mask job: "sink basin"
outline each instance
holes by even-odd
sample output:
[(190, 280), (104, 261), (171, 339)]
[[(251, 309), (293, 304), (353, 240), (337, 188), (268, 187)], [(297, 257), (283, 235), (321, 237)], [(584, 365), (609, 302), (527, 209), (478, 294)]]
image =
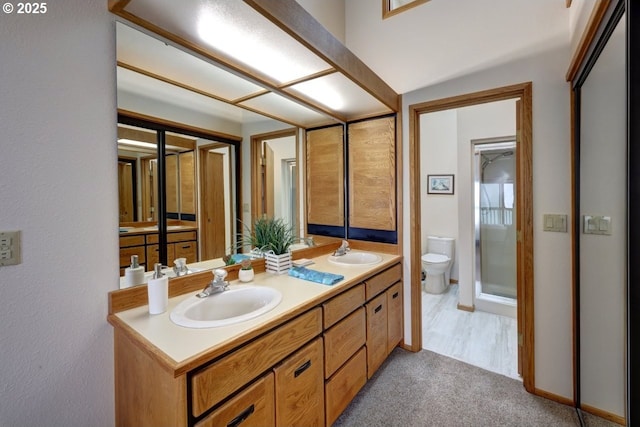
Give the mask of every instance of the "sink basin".
[(344, 255), (340, 256), (329, 256), (328, 261), (334, 264), (350, 266), (359, 266), (374, 265), (382, 261), (382, 257), (376, 254), (365, 252), (349, 252)]
[(170, 318), (176, 325), (192, 328), (207, 328), (231, 325), (254, 318), (268, 312), (278, 305), (282, 299), (282, 295), (278, 290), (268, 287), (243, 285), (205, 298), (199, 298), (194, 295), (184, 300), (175, 307), (170, 314)]

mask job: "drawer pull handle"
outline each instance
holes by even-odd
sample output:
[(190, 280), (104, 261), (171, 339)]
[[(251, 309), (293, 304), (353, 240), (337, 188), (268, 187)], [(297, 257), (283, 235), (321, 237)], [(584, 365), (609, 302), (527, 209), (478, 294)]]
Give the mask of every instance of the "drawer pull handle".
[(399, 292), (395, 292), (392, 297), (394, 299), (398, 297), (399, 296)]
[(311, 360), (309, 360), (295, 370), (294, 375), (296, 378), (309, 368), (312, 365)]
[(374, 313), (378, 313), (382, 308), (382, 304), (378, 306), (377, 306), (374, 311)]
[(182, 246), (182, 249), (189, 249), (190, 247), (190, 245), (185, 245), (187, 246)]
[(253, 413), (255, 409), (254, 404), (251, 405), (251, 406), (246, 409), (239, 415), (228, 423), (226, 427), (236, 427), (238, 426), (248, 418)]

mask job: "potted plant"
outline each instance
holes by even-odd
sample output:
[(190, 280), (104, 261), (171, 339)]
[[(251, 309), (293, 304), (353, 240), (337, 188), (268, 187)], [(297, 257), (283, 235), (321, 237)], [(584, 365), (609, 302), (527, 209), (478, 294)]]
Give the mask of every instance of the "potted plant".
[(255, 220), (252, 230), (248, 230), (240, 240), (239, 246), (248, 246), (262, 254), (265, 259), (265, 265), (268, 272), (284, 273), (291, 267), (291, 254), (289, 250), (290, 246), (297, 241), (293, 228), (289, 225), (281, 218), (262, 217)]
[(254, 279), (254, 272), (250, 258), (246, 258), (241, 261), (241, 267), (238, 273), (238, 279), (243, 282), (248, 282)]

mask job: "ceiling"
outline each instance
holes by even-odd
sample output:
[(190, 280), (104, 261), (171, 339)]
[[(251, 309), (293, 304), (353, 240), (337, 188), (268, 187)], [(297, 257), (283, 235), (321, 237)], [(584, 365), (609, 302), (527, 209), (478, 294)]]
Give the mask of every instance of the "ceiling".
[[(560, 49), (568, 49), (570, 38), (570, 11), (564, 0), (432, 0), (386, 19), (382, 19), (380, 2), (368, 0), (345, 0), (345, 44), (353, 52), (397, 92), (403, 94), (514, 61), (540, 53)], [(567, 52), (567, 67), (571, 54)], [(299, 0), (311, 3), (315, 0)]]
[(331, 55), (318, 54), (306, 44), (296, 39), (242, 1), (204, 2), (197, 0), (133, 0), (111, 10), (122, 18), (117, 25), (118, 100), (131, 96), (173, 105), (239, 123), (256, 122), (270, 118), (305, 128), (349, 120), (355, 117), (392, 112), (392, 108), (364, 87), (361, 83), (333, 61)]

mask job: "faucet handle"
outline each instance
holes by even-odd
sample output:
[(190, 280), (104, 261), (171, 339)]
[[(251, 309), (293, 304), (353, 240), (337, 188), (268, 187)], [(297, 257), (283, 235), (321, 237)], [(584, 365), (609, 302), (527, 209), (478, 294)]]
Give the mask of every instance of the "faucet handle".
[(216, 282), (220, 282), (224, 281), (228, 273), (225, 269), (215, 269), (214, 271), (213, 269), (214, 281)]

